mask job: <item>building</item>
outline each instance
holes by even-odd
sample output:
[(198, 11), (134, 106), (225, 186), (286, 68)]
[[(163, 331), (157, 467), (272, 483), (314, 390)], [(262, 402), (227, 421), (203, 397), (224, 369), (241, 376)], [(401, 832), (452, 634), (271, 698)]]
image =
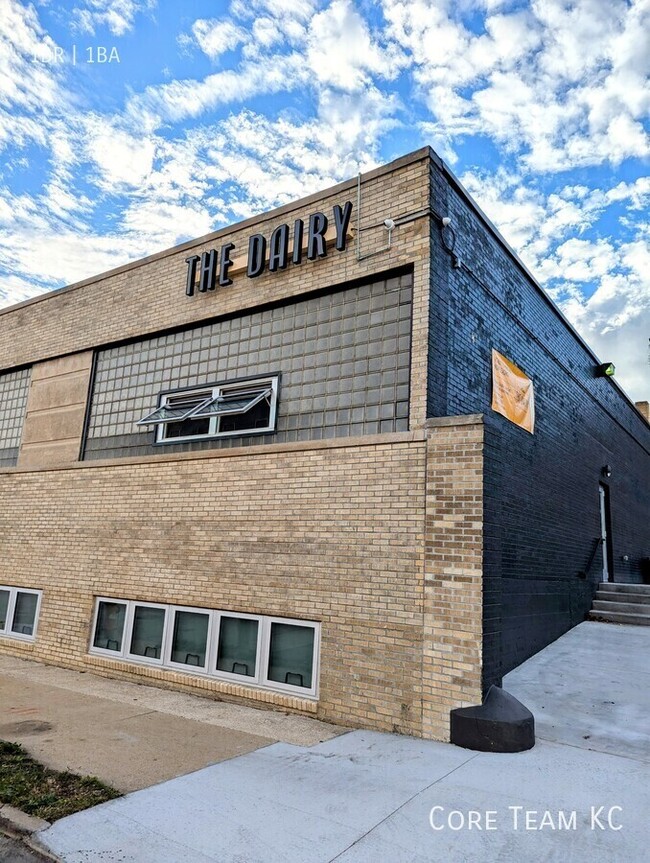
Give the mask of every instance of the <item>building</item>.
[(436, 154), (426, 148), (326, 191), (134, 263), (0, 312), (0, 528), (3, 568), (0, 591), (0, 651), (78, 669), (311, 715), (340, 723), (448, 740), (450, 709), (479, 702), (487, 686), (584, 618), (599, 580), (640, 581), (650, 548), (649, 425), (566, 321)]

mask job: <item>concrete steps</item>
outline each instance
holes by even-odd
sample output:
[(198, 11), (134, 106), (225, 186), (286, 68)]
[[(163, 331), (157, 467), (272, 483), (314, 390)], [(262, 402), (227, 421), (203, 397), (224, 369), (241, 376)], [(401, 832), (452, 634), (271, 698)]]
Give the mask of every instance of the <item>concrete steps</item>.
[(608, 622), (650, 626), (650, 585), (601, 583), (597, 591), (588, 619)]

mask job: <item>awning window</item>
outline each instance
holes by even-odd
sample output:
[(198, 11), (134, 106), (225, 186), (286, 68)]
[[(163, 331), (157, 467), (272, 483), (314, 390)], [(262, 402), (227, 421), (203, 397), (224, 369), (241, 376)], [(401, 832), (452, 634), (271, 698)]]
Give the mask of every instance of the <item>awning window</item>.
[(235, 414), (242, 414), (247, 412), (264, 399), (270, 402), (272, 392), (271, 387), (263, 390), (225, 393), (217, 396), (198, 406), (191, 414), (192, 418), (219, 416)]
[(186, 394), (181, 397), (173, 398), (169, 398), (166, 403), (144, 417), (135, 424), (139, 425), (154, 425), (181, 421), (193, 416), (196, 410), (213, 401), (212, 392), (209, 393), (204, 392), (191, 396)]

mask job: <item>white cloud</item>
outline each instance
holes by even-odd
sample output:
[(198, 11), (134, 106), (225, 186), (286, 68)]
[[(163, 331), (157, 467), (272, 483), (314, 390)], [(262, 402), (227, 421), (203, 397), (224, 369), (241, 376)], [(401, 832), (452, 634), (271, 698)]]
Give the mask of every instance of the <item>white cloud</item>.
[(97, 27), (106, 26), (115, 36), (121, 36), (133, 29), (136, 15), (152, 10), (156, 5), (156, 0), (84, 0), (83, 5), (75, 7), (72, 11), (74, 25), (82, 32), (94, 34)]
[(377, 141), (383, 130), (392, 124), (393, 101), (373, 88), (360, 94), (334, 95), (324, 94), (315, 119), (297, 122), (284, 117), (274, 121), (249, 111), (239, 113), (204, 135), (212, 141), (207, 147), (208, 162), (205, 166), (205, 176), (211, 180), (235, 187), (228, 197), (228, 209), (239, 219), (327, 187), (362, 170), (368, 170), (378, 163)]
[(0, 0), (0, 104), (9, 110), (2, 119), (7, 123), (26, 124), (25, 116), (13, 116), (24, 112), (37, 115), (53, 106), (62, 107), (63, 94), (60, 85), (61, 76), (55, 63), (51, 62), (57, 47), (49, 35), (42, 29), (33, 6), (26, 7), (15, 0)]
[(143, 245), (151, 250), (169, 247), (188, 239), (204, 235), (213, 229), (213, 221), (206, 207), (196, 204), (191, 207), (188, 203), (176, 204), (152, 199), (132, 202), (126, 210), (121, 220), (121, 227), (135, 236), (139, 245)]
[(101, 190), (114, 192), (120, 191), (123, 187), (137, 189), (145, 182), (153, 167), (153, 161), (156, 154), (156, 145), (154, 139), (142, 134), (137, 135), (120, 128), (106, 118), (95, 114), (89, 114), (84, 119), (83, 130), (80, 136), (88, 157), (98, 168), (96, 183)]
[(194, 38), (201, 49), (210, 59), (215, 60), (222, 54), (235, 48), (242, 43), (248, 41), (248, 34), (243, 28), (236, 26), (231, 20), (203, 19), (197, 19), (192, 26), (192, 31)]
[(303, 57), (297, 53), (284, 56), (279, 55), (245, 63), (239, 71), (226, 70), (208, 76), (201, 80), (176, 80), (167, 84), (146, 87), (143, 93), (132, 96), (127, 105), (127, 116), (133, 125), (153, 129), (165, 121), (177, 122), (206, 113), (221, 105), (245, 100), (253, 96), (275, 93), (296, 88), (305, 83), (306, 71)]
[(634, 401), (650, 401), (650, 309), (646, 309), (635, 318), (623, 326), (603, 332), (596, 330), (590, 330), (585, 334), (591, 346), (602, 361), (614, 361), (616, 368), (616, 379)]
[(598, 0), (533, 0), (529, 9), (485, 13), (483, 33), (474, 34), (462, 23), (463, 5), (421, 0), (384, 1), (384, 13), (389, 23), (389, 33), (409, 55), (420, 97), (434, 116), (438, 135), (487, 134), (509, 151), (518, 153), (533, 170), (554, 171), (608, 161), (615, 165), (627, 158), (650, 154), (650, 142), (642, 124), (650, 109), (650, 53), (647, 49), (647, 34), (650, 29), (650, 4), (647, 0), (602, 2)]
[(611, 202), (630, 200), (630, 209), (637, 210), (641, 210), (647, 208), (650, 203), (650, 177), (639, 177), (632, 183), (621, 182), (607, 193), (607, 200)]
[[(462, 180), (472, 194), (590, 346), (603, 358), (615, 362), (620, 383), (637, 399), (647, 398), (650, 387), (650, 368), (646, 353), (650, 330), (650, 227), (638, 222), (626, 222), (626, 214), (641, 209), (650, 194), (650, 179), (641, 177), (631, 183), (620, 183), (609, 189), (589, 188), (583, 185), (568, 185), (544, 195), (535, 181), (501, 169), (494, 174), (474, 172), (463, 175)], [(628, 240), (601, 235), (600, 220), (610, 206), (624, 207), (619, 223), (632, 235)]]
[(381, 78), (393, 78), (397, 72), (402, 58), (394, 47), (383, 48), (373, 39), (365, 21), (349, 0), (335, 0), (328, 7), (314, 16), (310, 22), (306, 47), (306, 61), (319, 85), (334, 87), (350, 92), (355, 92), (370, 84), (373, 74)]

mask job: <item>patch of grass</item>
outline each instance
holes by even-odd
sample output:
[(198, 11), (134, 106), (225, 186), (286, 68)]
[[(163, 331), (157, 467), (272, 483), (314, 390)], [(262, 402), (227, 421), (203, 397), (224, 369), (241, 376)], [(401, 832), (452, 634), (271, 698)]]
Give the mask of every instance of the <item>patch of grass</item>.
[(22, 746), (0, 740), (0, 801), (15, 807), (29, 814), (42, 818), (51, 822), (79, 811), (121, 796), (119, 792), (92, 777), (82, 777), (69, 772), (60, 772), (46, 768), (28, 754)]

